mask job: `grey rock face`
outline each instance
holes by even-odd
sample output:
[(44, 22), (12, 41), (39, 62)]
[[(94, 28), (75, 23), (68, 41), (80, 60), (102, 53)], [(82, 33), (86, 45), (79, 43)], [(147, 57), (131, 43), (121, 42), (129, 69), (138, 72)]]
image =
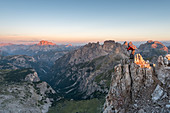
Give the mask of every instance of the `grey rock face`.
[(162, 56), (161, 55), (158, 59), (157, 64), (155, 71), (159, 80), (162, 81), (160, 82), (164, 84), (168, 83), (168, 81), (170, 78), (170, 67), (167, 67), (165, 63), (164, 65), (164, 61)]
[(168, 59), (167, 57), (164, 57), (164, 64), (167, 66), (169, 64)]
[(106, 97), (106, 101), (104, 105), (104, 109), (103, 113), (132, 113), (136, 112), (141, 113), (162, 112), (170, 112), (169, 108), (168, 107), (170, 100), (169, 93), (170, 95), (169, 87), (170, 89), (170, 72), (169, 68), (165, 67), (163, 60), (163, 57), (160, 56), (158, 59), (158, 63), (157, 63), (156, 67), (148, 68), (142, 68), (136, 64), (132, 63), (128, 64), (120, 64), (114, 67), (114, 74), (112, 75), (112, 79), (108, 95)]

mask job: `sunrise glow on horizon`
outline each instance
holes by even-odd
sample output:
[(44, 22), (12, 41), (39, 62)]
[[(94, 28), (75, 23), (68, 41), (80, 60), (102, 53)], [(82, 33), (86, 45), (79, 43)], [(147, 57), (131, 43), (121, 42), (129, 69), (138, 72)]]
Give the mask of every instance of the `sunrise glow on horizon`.
[(129, 41), (163, 40), (170, 40), (170, 14), (169, 16), (170, 8), (170, 1), (166, 0), (162, 1), (158, 0), (109, 0), (49, 0), (2, 0), (0, 3), (0, 12), (1, 16), (0, 21), (0, 42), (34, 42), (42, 40), (47, 40), (56, 42), (61, 43), (77, 43), (96, 42), (98, 41), (103, 42), (104, 40)]

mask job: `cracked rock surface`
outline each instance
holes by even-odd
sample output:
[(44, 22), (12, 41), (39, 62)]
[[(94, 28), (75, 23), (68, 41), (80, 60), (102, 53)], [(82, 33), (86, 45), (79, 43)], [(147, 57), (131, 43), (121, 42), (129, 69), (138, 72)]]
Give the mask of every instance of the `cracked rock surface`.
[(156, 67), (146, 68), (142, 68), (138, 65), (134, 63), (124, 63), (118, 65), (114, 67), (114, 72), (112, 75), (112, 79), (109, 92), (107, 96), (106, 95), (106, 100), (104, 105), (104, 109), (103, 113), (169, 113), (170, 111), (170, 70), (168, 66), (167, 68), (164, 64), (162, 56), (161, 55), (158, 59)]

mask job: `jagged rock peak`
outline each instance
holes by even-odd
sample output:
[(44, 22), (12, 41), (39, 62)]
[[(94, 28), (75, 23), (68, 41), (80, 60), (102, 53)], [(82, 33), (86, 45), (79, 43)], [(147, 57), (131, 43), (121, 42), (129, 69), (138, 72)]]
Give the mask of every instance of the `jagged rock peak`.
[(157, 64), (155, 68), (139, 68), (141, 67), (134, 63), (120, 64), (116, 66), (115, 65), (114, 72), (112, 78), (109, 92), (107, 96), (106, 97), (106, 101), (104, 105), (104, 109), (103, 113), (131, 113), (138, 112), (138, 113), (142, 111), (147, 113), (156, 112), (170, 112), (169, 106), (170, 96), (169, 98), (170, 93), (168, 89), (169, 89), (170, 85), (170, 67), (165, 67), (162, 56), (161, 55), (158, 59), (158, 66)]
[(99, 43), (99, 42), (95, 43), (89, 43), (79, 49), (78, 49), (74, 51), (69, 54), (68, 55), (69, 63), (72, 64), (76, 64), (84, 62), (86, 62), (95, 58), (109, 54), (105, 52), (102, 47)]
[(90, 42), (84, 46), (87, 47), (99, 47), (100, 46), (99, 42), (95, 43), (93, 43)]
[(103, 49), (108, 52), (114, 51), (113, 50), (113, 49), (120, 46), (120, 44), (119, 43), (115, 43), (115, 41), (113, 40), (106, 40), (105, 42), (104, 40)]
[(42, 46), (47, 45), (57, 45), (54, 43), (43, 40), (41, 41), (36, 45)]

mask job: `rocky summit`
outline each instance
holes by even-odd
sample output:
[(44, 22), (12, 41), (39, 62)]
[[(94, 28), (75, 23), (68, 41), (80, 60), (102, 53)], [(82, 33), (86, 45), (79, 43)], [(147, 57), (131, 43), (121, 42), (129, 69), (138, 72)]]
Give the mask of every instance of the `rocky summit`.
[(129, 63), (128, 59), (122, 61), (122, 63), (114, 67), (114, 72), (112, 75), (112, 79), (108, 95), (106, 97), (106, 101), (104, 105), (104, 112), (102, 113), (169, 113), (170, 111), (170, 89), (169, 91), (170, 85), (170, 67), (169, 67), (165, 64), (164, 59), (161, 55), (157, 61), (156, 67), (152, 66), (151, 68), (142, 68), (137, 64), (133, 62)]
[(42, 46), (49, 45), (53, 45), (53, 46), (57, 44), (50, 42), (43, 40), (41, 41), (36, 45)]

